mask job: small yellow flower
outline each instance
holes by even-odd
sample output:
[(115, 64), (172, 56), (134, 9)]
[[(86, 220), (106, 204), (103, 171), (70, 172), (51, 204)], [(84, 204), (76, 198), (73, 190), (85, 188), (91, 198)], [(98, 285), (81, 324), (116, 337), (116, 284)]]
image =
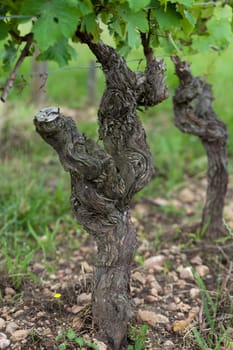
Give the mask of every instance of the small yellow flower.
[(61, 298), (61, 294), (60, 293), (56, 293), (55, 295), (54, 293), (54, 298), (58, 299)]

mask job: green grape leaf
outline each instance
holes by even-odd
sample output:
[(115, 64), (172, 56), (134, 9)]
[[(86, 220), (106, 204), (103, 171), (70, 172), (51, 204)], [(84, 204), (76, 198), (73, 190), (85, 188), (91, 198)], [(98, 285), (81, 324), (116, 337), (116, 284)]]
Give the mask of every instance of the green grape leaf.
[(14, 42), (10, 41), (8, 41), (4, 46), (4, 50), (2, 56), (1, 54), (1, 58), (3, 62), (3, 69), (6, 71), (10, 69), (12, 65), (16, 58), (17, 52), (16, 46)]
[(213, 46), (213, 41), (209, 35), (203, 35), (201, 36), (196, 34), (192, 36), (192, 48), (198, 52), (203, 53), (208, 51), (211, 46), (212, 44)]
[(96, 17), (94, 13), (91, 13), (87, 15), (83, 18), (82, 24), (82, 28), (83, 26), (85, 30), (89, 33), (93, 33), (97, 29), (98, 25), (96, 21)]
[(143, 10), (139, 12), (135, 13), (134, 12), (126, 11), (120, 7), (119, 12), (119, 13), (125, 22), (126, 24), (126, 30), (128, 34), (128, 44), (131, 48), (135, 48), (139, 46), (141, 42), (140, 36), (140, 32), (147, 32), (148, 30), (148, 22), (146, 17), (146, 13)]
[(114, 20), (112, 20), (108, 25), (110, 34), (113, 35), (118, 35), (122, 40), (125, 36), (126, 32), (126, 24), (118, 19)]
[(222, 50), (222, 48), (226, 48), (230, 43), (232, 39), (231, 21), (232, 19), (232, 10), (230, 6), (227, 5), (223, 7), (216, 7), (214, 10), (213, 15), (209, 20), (206, 25), (209, 33), (214, 42), (213, 44), (219, 46)]
[(65, 66), (71, 59), (76, 57), (76, 52), (73, 47), (69, 45), (67, 39), (63, 38), (61, 40), (52, 46), (47, 49), (47, 50), (43, 52), (38, 56), (38, 60), (52, 60), (57, 62), (59, 66)]
[(32, 30), (35, 36), (35, 40), (37, 41), (39, 48), (43, 51), (47, 49), (58, 41), (63, 37), (69, 38), (75, 31), (77, 27), (78, 20), (80, 16), (80, 11), (76, 3), (72, 0), (58, 0), (50, 1), (42, 0), (38, 1), (30, 0), (25, 0), (22, 10), (23, 13), (27, 12), (28, 13), (39, 16), (39, 17), (34, 24)]
[(232, 20), (232, 7), (228, 5), (223, 6), (225, 7), (217, 6), (215, 7), (214, 11), (214, 15), (218, 20), (225, 19), (227, 19), (230, 23)]
[(183, 5), (188, 8), (188, 7), (192, 7), (195, 1), (196, 0), (177, 0), (179, 1), (175, 0), (168, 0), (169, 2), (174, 3), (177, 5), (179, 5), (177, 4)]
[(186, 10), (184, 10), (184, 15), (187, 20), (191, 25), (193, 28), (195, 25), (197, 20), (198, 19), (194, 17), (190, 11)]
[(8, 25), (2, 20), (0, 20), (0, 40), (2, 40), (6, 38), (8, 34)]
[(78, 0), (78, 6), (82, 14), (83, 15), (87, 15), (93, 12), (93, 8), (92, 4), (90, 0)]
[(164, 30), (168, 30), (172, 28), (173, 27), (177, 27), (180, 25), (180, 21), (182, 18), (181, 14), (180, 13), (176, 11), (176, 6), (172, 4), (167, 4), (167, 7), (165, 12), (162, 8), (156, 9), (155, 13), (156, 15), (156, 19), (159, 25), (160, 29)]
[(134, 11), (134, 12), (138, 12), (140, 10), (144, 8), (150, 4), (150, 0), (128, 0), (129, 5), (130, 9)]
[(94, 13), (91, 13), (84, 17), (81, 23), (81, 29), (82, 31), (86, 31), (92, 34), (93, 40), (93, 42), (97, 42), (100, 40), (100, 36), (102, 32), (102, 30), (99, 25), (100, 24), (96, 21), (96, 17)]

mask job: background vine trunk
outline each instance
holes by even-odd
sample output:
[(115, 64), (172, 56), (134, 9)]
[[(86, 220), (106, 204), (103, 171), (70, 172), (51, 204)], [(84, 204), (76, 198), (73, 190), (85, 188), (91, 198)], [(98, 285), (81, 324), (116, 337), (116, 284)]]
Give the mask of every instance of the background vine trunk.
[(183, 132), (192, 134), (199, 137), (205, 149), (208, 159), (208, 170), (207, 174), (208, 184), (206, 195), (206, 200), (202, 214), (201, 229), (205, 231), (205, 236), (211, 239), (221, 238), (226, 231), (223, 222), (223, 217), (224, 201), (227, 190), (228, 179), (227, 164), (227, 127), (222, 121), (218, 119), (212, 107), (213, 97), (211, 86), (205, 82), (202, 78), (192, 76), (188, 62), (182, 62), (177, 56), (173, 56), (173, 61), (175, 65), (176, 73), (180, 81), (180, 84), (176, 91), (173, 99), (175, 118), (175, 125)]

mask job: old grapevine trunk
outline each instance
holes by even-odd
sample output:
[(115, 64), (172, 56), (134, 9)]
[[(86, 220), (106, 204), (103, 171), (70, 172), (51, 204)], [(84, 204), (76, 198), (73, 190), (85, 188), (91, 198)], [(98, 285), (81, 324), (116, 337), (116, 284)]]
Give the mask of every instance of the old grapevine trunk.
[(172, 58), (175, 65), (176, 73), (180, 80), (180, 84), (176, 91), (173, 99), (175, 118), (175, 124), (181, 131), (195, 135), (199, 137), (206, 151), (208, 159), (208, 184), (206, 196), (206, 202), (203, 211), (201, 224), (201, 228), (206, 230), (205, 235), (211, 239), (219, 238), (225, 231), (223, 223), (223, 217), (224, 199), (226, 194), (228, 181), (227, 162), (227, 152), (226, 148), (227, 138), (227, 130), (226, 126), (222, 121), (218, 119), (212, 107), (213, 97), (210, 85), (204, 82), (202, 78), (192, 76), (189, 66), (187, 62), (183, 62), (176, 56)]
[(167, 97), (167, 90), (163, 83), (163, 64), (152, 57), (148, 62), (145, 73), (134, 73), (127, 66), (125, 61), (113, 48), (102, 43), (92, 43), (91, 38), (87, 35), (80, 34), (82, 41), (87, 44), (102, 65), (106, 78), (106, 88), (101, 101), (98, 114), (99, 126), (99, 136), (103, 143), (103, 149), (95, 142), (86, 138), (80, 133), (72, 119), (61, 114), (58, 108), (46, 108), (40, 111), (34, 120), (36, 129), (43, 139), (57, 151), (61, 162), (65, 169), (70, 172), (71, 180), (71, 200), (73, 211), (80, 224), (96, 239), (98, 250), (95, 272), (92, 303), (93, 319), (98, 329), (98, 335), (109, 345), (109, 349), (120, 350), (126, 341), (127, 329), (127, 324), (133, 312), (133, 307), (130, 295), (130, 270), (137, 243), (136, 238), (136, 232), (130, 220), (129, 203), (133, 195), (147, 184), (153, 173), (152, 159), (146, 140), (145, 132), (136, 114), (137, 105), (147, 106), (157, 104)]

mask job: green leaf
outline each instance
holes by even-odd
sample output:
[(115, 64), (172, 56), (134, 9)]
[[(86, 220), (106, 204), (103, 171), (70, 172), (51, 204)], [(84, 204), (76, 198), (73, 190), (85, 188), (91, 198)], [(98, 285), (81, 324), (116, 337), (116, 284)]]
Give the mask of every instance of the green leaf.
[(134, 350), (134, 346), (130, 345), (128, 345), (127, 350)]
[(0, 20), (0, 40), (2, 40), (6, 38), (8, 34), (8, 25), (2, 20)]
[(146, 13), (144, 11), (136, 12), (138, 13), (131, 12), (125, 8), (121, 8), (119, 12), (119, 13), (126, 23), (126, 30), (128, 34), (128, 44), (131, 48), (135, 48), (139, 46), (141, 42), (140, 35), (140, 31), (143, 32), (147, 32), (148, 30), (148, 22), (146, 17)]
[(92, 4), (90, 0), (78, 0), (78, 6), (82, 14), (83, 15), (87, 15), (93, 12), (93, 8)]
[(96, 17), (94, 13), (92, 13), (88, 14), (88, 15), (84, 17), (82, 24), (85, 28), (88, 33), (92, 33), (95, 32), (95, 31), (98, 26), (96, 21)]
[(128, 0), (129, 5), (130, 9), (134, 11), (134, 12), (138, 12), (140, 10), (144, 8), (150, 4), (150, 0)]
[(69, 340), (73, 340), (76, 336), (76, 334), (73, 329), (69, 329), (67, 333), (67, 337)]
[(209, 35), (203, 35), (201, 36), (197, 35), (193, 35), (192, 38), (192, 45), (193, 49), (197, 51), (198, 52), (203, 53), (208, 51), (210, 47), (213, 43), (213, 41)]
[(219, 20), (223, 19), (227, 19), (230, 23), (232, 20), (232, 7), (228, 5), (226, 5), (223, 7), (218, 4), (219, 5), (215, 7), (214, 12), (214, 16)]
[(67, 64), (71, 59), (76, 57), (76, 52), (73, 47), (69, 45), (67, 39), (63, 38), (61, 40), (54, 45), (50, 47), (45, 51), (40, 54), (38, 58), (40, 60), (51, 60), (55, 61), (61, 66), (67, 65)]
[(11, 67), (16, 58), (17, 52), (16, 46), (14, 42), (10, 41), (8, 41), (4, 46), (4, 50), (2, 56), (1, 54), (1, 58), (3, 62), (3, 69), (5, 70), (9, 70)]
[(170, 1), (172, 3), (174, 3), (178, 5), (178, 4), (183, 5), (186, 7), (192, 7), (195, 1), (196, 0), (177, 0), (179, 1), (173, 0), (167, 0)]
[(216, 7), (214, 10), (213, 17), (208, 21), (206, 26), (207, 26), (209, 34), (213, 40), (213, 44), (218, 46), (221, 48), (226, 48), (230, 43), (232, 39), (231, 18), (232, 20), (232, 10), (230, 6), (227, 5), (223, 7)]
[(155, 11), (156, 19), (159, 25), (160, 29), (164, 30), (168, 30), (174, 27), (178, 27), (180, 25), (180, 21), (182, 18), (181, 14), (180, 13), (176, 11), (176, 6), (172, 4), (168, 4), (167, 7), (166, 11), (165, 11), (161, 8), (160, 8)]
[(76, 343), (80, 346), (82, 346), (84, 344), (84, 340), (80, 337), (77, 337), (75, 340)]
[(72, 0), (55, 0), (51, 1), (43, 0), (38, 1), (30, 0), (25, 0), (22, 10), (23, 14), (26, 12), (35, 15), (39, 17), (33, 26), (32, 31), (38, 44), (39, 48), (43, 51), (47, 49), (54, 44), (63, 37), (69, 38), (75, 31), (81, 14), (76, 2)]
[(205, 350), (208, 349), (208, 346), (204, 340), (201, 336), (201, 335), (198, 330), (194, 327), (192, 330), (196, 339), (197, 342), (200, 347), (201, 350)]
[(194, 27), (197, 20), (198, 19), (194, 17), (190, 11), (186, 10), (184, 10), (184, 15), (187, 20), (192, 26), (193, 27)]
[(65, 343), (60, 344), (58, 348), (58, 350), (65, 350), (67, 346), (67, 342), (63, 342)]

